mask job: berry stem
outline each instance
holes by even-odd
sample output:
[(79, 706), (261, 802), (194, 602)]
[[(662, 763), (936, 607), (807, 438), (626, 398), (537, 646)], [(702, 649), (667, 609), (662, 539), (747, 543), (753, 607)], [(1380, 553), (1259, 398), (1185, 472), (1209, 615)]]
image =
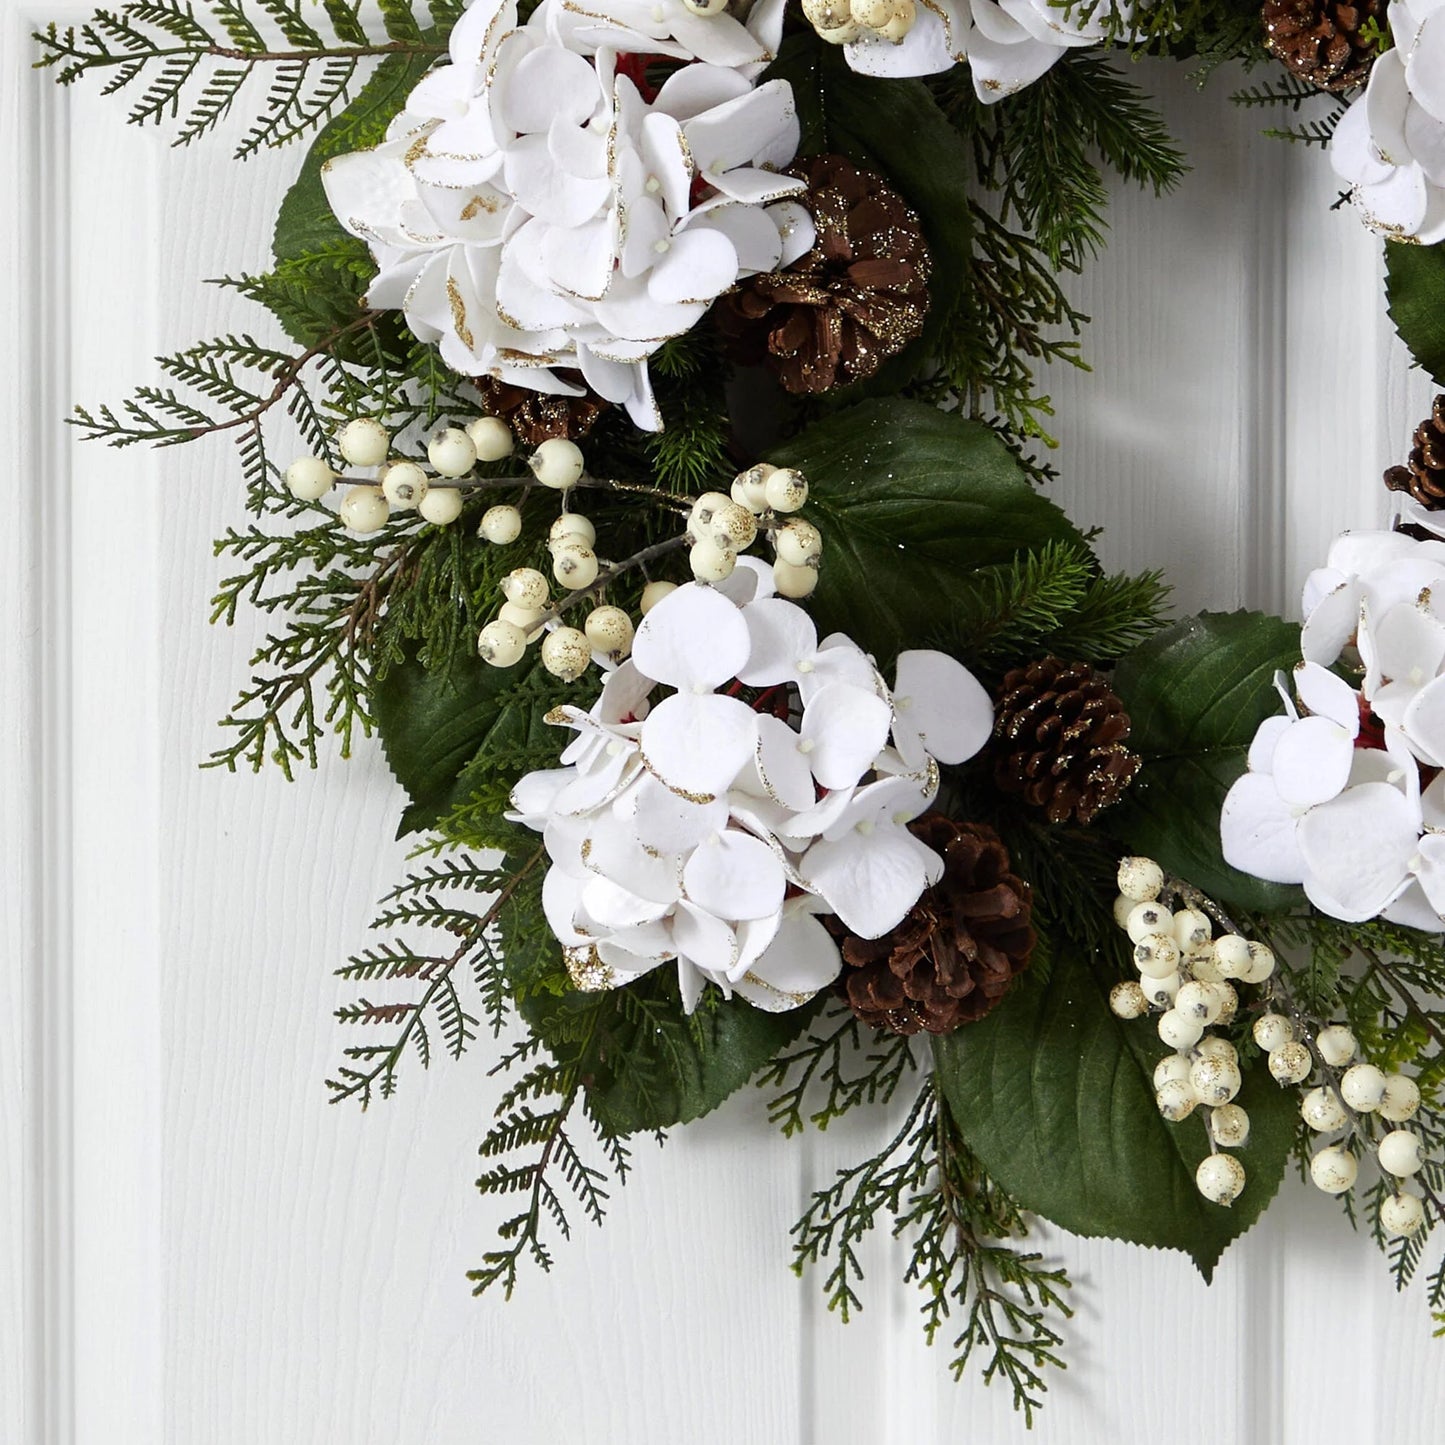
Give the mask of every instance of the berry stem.
[(685, 534), (647, 547), (621, 562), (608, 566), (588, 587), (577, 590), (543, 611), (538, 617), (535, 625), (543, 625), (546, 621), (558, 618), (566, 611), (601, 594), (611, 582), (633, 569), (641, 568), (660, 557), (689, 546), (688, 538)]

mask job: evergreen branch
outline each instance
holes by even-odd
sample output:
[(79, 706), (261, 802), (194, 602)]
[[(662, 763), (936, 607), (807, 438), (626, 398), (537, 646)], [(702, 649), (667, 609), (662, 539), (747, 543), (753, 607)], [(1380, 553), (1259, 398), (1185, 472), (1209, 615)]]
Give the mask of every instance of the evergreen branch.
[[(861, 1024), (851, 1010), (840, 1004), (820, 1015), (796, 1047), (772, 1060), (756, 1080), (758, 1087), (782, 1089), (769, 1103), (769, 1117), (787, 1137), (802, 1131), (808, 1119), (820, 1130), (858, 1105), (885, 1105), (892, 1099), (905, 1073), (917, 1068), (907, 1036), (870, 1033), (865, 1046)], [(821, 1101), (811, 1099), (816, 1090), (822, 1090)]]
[[(452, 977), (462, 964), (484, 955), (485, 971), (496, 970), (499, 988), (491, 997), (494, 1004), (500, 991), (500, 961), (488, 944), (488, 935), (521, 886), (531, 880), (545, 861), (545, 848), (540, 845), (517, 867), (483, 913), (469, 916), (445, 909), (432, 923), (458, 934), (461, 940), (449, 957), (437, 958), (403, 950), (354, 958), (342, 974), (349, 977), (420, 977), (426, 986), (416, 999), (382, 1008), (368, 1002), (338, 1010), (336, 1016), (343, 1023), (401, 1023), (397, 1033), (387, 1043), (349, 1047), (344, 1054), (353, 1063), (341, 1067), (328, 1083), (332, 1103), (355, 1097), (365, 1109), (376, 1091), (384, 1099), (395, 1092), (397, 1071), (409, 1049), (417, 1052), (425, 1068), (430, 1058), (425, 1018), (435, 1015), (451, 1056), (459, 1057), (473, 1037), (476, 1020), (463, 1009)], [(493, 1013), (493, 1032), (499, 1031), (504, 1016)]]
[(1046, 1386), (1045, 1367), (1064, 1368), (1058, 1351), (1064, 1340), (1052, 1321), (1072, 1315), (1063, 1293), (1071, 1286), (1063, 1270), (1045, 1268), (1041, 1257), (998, 1242), (1023, 1236), (1026, 1227), (1016, 1204), (991, 1180), (963, 1142), (930, 1077), (925, 1080), (902, 1126), (870, 1159), (840, 1171), (831, 1187), (818, 1191), (795, 1229), (795, 1272), (833, 1260), (823, 1285), (829, 1306), (846, 1322), (862, 1306), (858, 1289), (865, 1277), (857, 1249), (871, 1230), (890, 1217), (892, 1237), (906, 1241), (909, 1251), (903, 1279), (922, 1289), (924, 1333), (930, 1345), (955, 1314), (961, 1323), (952, 1340), (951, 1371), (957, 1379), (976, 1355), (984, 1355), (983, 1382), (1002, 1377), (1012, 1388), (1014, 1404), (1030, 1426)]
[[(324, 10), (331, 33), (328, 37), (308, 20), (298, 0), (254, 0), (282, 38), (284, 49), (272, 46), (235, 0), (206, 0), (207, 20), (198, 19), (189, 0), (132, 0), (115, 10), (98, 9), (87, 24), (63, 29), (54, 22), (32, 36), (42, 51), (34, 67), (55, 70), (57, 83), (69, 86), (90, 72), (109, 75), (102, 93), (114, 94), (144, 80), (147, 86), (127, 117), (134, 124), (179, 120), (176, 145), (186, 145), (216, 130), (231, 113), (250, 78), (266, 70), (272, 74), (261, 109), (235, 156), (243, 160), (263, 147), (282, 146), (321, 127), (346, 100), (359, 73), (390, 55), (444, 56), (445, 46), (428, 38), (415, 23), (405, 0), (393, 0), (382, 9), (389, 39), (375, 42), (368, 36), (352, 0), (326, 0)], [(398, 14), (404, 7), (410, 24), (402, 24)]]
[[(375, 313), (367, 313), (332, 329), (300, 354), (288, 355), (262, 348), (248, 338), (225, 337), (158, 359), (164, 372), (221, 404), (232, 414), (222, 419), (203, 413), (176, 397), (175, 393), (145, 386), (121, 405), (125, 420), (109, 406), (102, 406), (95, 414), (78, 405), (70, 423), (81, 428), (87, 441), (103, 441), (117, 449), (141, 443), (161, 447), (183, 444), (210, 435), (255, 426), (302, 382), (306, 369), (351, 336), (374, 329), (378, 319)], [(237, 369), (253, 369), (275, 383), (270, 392), (258, 392), (238, 379)]]
[[(567, 1043), (550, 1045), (554, 1059), (537, 1063), (505, 1093), (497, 1108), (497, 1121), (479, 1149), (483, 1158), (500, 1159), (525, 1148), (537, 1151), (535, 1158), (522, 1164), (499, 1163), (479, 1176), (477, 1186), (482, 1195), (524, 1194), (523, 1209), (503, 1221), (497, 1230), (504, 1247), (484, 1253), (482, 1266), (467, 1273), (477, 1295), (499, 1285), (508, 1299), (515, 1288), (521, 1263), (528, 1258), (545, 1272), (551, 1270), (552, 1254), (543, 1235), (549, 1227), (565, 1240), (571, 1233), (561, 1189), (553, 1180), (557, 1177), (590, 1222), (601, 1225), (609, 1197), (605, 1185), (609, 1174), (584, 1158), (568, 1127), (580, 1109), (618, 1182), (625, 1182), (631, 1152), (621, 1139), (611, 1135), (593, 1112), (587, 1098), (583, 1063), (590, 1055), (607, 1003), (601, 999), (580, 1013), (578, 1027)], [(514, 1048), (492, 1072), (499, 1072), (534, 1058), (542, 1044), (533, 1036)], [(544, 1098), (556, 1102), (539, 1114), (529, 1102)]]

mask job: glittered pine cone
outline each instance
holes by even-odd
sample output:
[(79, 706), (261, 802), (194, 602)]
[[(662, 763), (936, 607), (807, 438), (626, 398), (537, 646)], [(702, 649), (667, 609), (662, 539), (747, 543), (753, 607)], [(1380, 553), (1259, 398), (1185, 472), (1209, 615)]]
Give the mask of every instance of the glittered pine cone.
[(812, 213), (817, 234), (813, 248), (785, 269), (751, 276), (717, 303), (717, 326), (730, 357), (745, 365), (765, 364), (794, 394), (819, 393), (866, 378), (921, 333), (928, 307), (929, 254), (915, 213), (875, 175), (856, 168), (841, 156), (823, 155), (806, 162), (796, 172), (808, 180), (808, 191), (800, 198)]
[(1338, 92), (1363, 84), (1379, 52), (1375, 43), (1360, 32), (1373, 19), (1372, 31), (1384, 29), (1388, 0), (1289, 0), (1268, 0), (1263, 9), (1266, 48), (1298, 78), (1325, 91)]
[(835, 916), (823, 920), (838, 941), (845, 965), (838, 987), (855, 1015), (864, 1023), (896, 1034), (947, 1033), (986, 1014), (1006, 993), (1014, 977), (1027, 965), (1035, 943), (1029, 885), (1011, 872), (1010, 854), (996, 833), (984, 824), (959, 824), (933, 811), (909, 824), (914, 835), (944, 858), (945, 868), (940, 881), (925, 891), (898, 927), (878, 939), (863, 939), (849, 932)]
[(1436, 397), (1431, 415), (1417, 427), (1407, 465), (1391, 467), (1383, 476), (1389, 490), (1407, 492), (1423, 507), (1429, 510), (1445, 510), (1445, 393)]
[(1131, 725), (1120, 700), (1090, 666), (1049, 657), (1009, 672), (1002, 683), (995, 728), (996, 750), (995, 780), (1002, 791), (1023, 794), (1027, 802), (1043, 810), (1050, 823), (1074, 821), (1087, 825), (1101, 809), (1118, 800), (1141, 766), (1141, 759), (1123, 746)]
[[(534, 391), (484, 376), (473, 381), (481, 396), (484, 411), (505, 421), (523, 446), (534, 449), (550, 438), (562, 438), (575, 441), (585, 437), (610, 404), (589, 389), (582, 396), (568, 396)], [(557, 372), (559, 378), (571, 384), (586, 386), (580, 373), (562, 370)]]

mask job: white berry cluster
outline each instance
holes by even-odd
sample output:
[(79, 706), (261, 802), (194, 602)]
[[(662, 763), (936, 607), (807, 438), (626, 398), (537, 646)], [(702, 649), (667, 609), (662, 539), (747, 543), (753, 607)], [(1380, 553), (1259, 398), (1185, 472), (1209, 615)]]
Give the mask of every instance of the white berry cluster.
[(853, 44), (865, 36), (895, 44), (902, 42), (914, 25), (918, 14), (915, 0), (803, 0), (803, 13), (823, 41), (838, 45)]
[(1299, 1113), (1308, 1127), (1326, 1141), (1310, 1160), (1310, 1177), (1315, 1186), (1330, 1195), (1344, 1194), (1356, 1185), (1362, 1152), (1373, 1150), (1382, 1173), (1393, 1181), (1393, 1189), (1380, 1204), (1380, 1224), (1385, 1233), (1398, 1237), (1416, 1233), (1425, 1223), (1424, 1203), (1408, 1186), (1423, 1164), (1423, 1142), (1418, 1134), (1402, 1126), (1383, 1130), (1377, 1121), (1397, 1126), (1407, 1123), (1420, 1109), (1421, 1095), (1416, 1082), (1402, 1073), (1387, 1074), (1370, 1062), (1360, 1061), (1357, 1039), (1346, 1024), (1334, 1023), (1313, 1032), (1303, 1016), (1270, 1011), (1260, 1016), (1253, 1025), (1254, 1040), (1268, 1054), (1270, 1071), (1281, 1084), (1304, 1088)]
[(558, 768), (529, 773), (514, 788), (512, 816), (541, 832), (551, 861), (542, 903), (579, 989), (619, 987), (664, 964), (675, 964), (685, 1009), (693, 1010), (706, 981), (772, 1012), (796, 1007), (837, 977), (838, 947), (815, 915), (833, 912), (857, 935), (872, 938), (896, 926), (945, 865), (906, 825), (928, 808), (939, 786), (938, 762), (962, 763), (992, 735), (993, 707), (988, 692), (960, 663), (936, 651), (904, 651), (889, 689), (866, 654), (841, 633), (820, 639), (807, 612), (774, 592), (772, 568), (744, 557), (730, 576), (715, 584), (687, 583), (656, 602), (637, 629), (631, 657), (612, 670), (591, 710), (561, 706), (547, 720), (576, 730)]
[[(793, 197), (805, 189), (805, 180), (785, 173), (799, 145), (800, 125), (789, 81), (753, 79), (775, 54), (784, 21), (782, 0), (761, 0), (742, 23), (721, 4), (663, 0), (542, 1), (522, 23), (515, 0), (472, 0), (450, 34), (448, 60), (419, 79), (379, 146), (329, 159), (322, 172), (327, 198), (341, 226), (368, 244), (379, 268), (366, 300), (374, 310), (400, 309), (417, 338), (437, 345), (443, 362), (455, 371), (562, 396), (582, 393), (571, 372), (646, 430), (663, 426), (648, 374), (649, 357), (667, 340), (689, 331), (738, 278), (788, 265), (814, 244), (813, 219)], [(654, 90), (645, 57), (681, 60)]]
[[(451, 525), (462, 513), (466, 479), (479, 461), (495, 461), (510, 455), (514, 447), (510, 429), (497, 417), (481, 417), (464, 428), (449, 426), (439, 429), (429, 440), (426, 456), (433, 475), (419, 461), (392, 456), (393, 437), (386, 427), (374, 418), (362, 417), (346, 421), (337, 432), (336, 445), (343, 462), (374, 474), (366, 480), (340, 476), (324, 459), (314, 456), (300, 457), (287, 468), (283, 479), (289, 491), (300, 500), (317, 501), (339, 483), (349, 483), (339, 508), (339, 520), (350, 530), (365, 535), (385, 526), (393, 511), (414, 511), (433, 525)], [(536, 473), (555, 464), (546, 442), (531, 463)]]
[[(1431, 932), (1445, 929), (1445, 762), (1445, 542), (1382, 531), (1344, 534), (1332, 543), (1325, 566), (1309, 574), (1303, 597), (1302, 659), (1290, 679), (1276, 678), (1286, 712), (1262, 722), (1249, 749), (1248, 770), (1231, 786), (1221, 814), (1223, 856), (1234, 866), (1268, 880), (1301, 884), (1316, 909), (1351, 923), (1378, 917)], [(1350, 671), (1351, 682), (1332, 669), (1343, 659)]]
[[(797, 598), (808, 596), (816, 586), (823, 542), (815, 525), (789, 514), (805, 505), (808, 482), (797, 471), (759, 464), (738, 475), (729, 494), (706, 492), (693, 502), (677, 545), (686, 547), (690, 570), (698, 583), (720, 583), (734, 575), (741, 554), (766, 531), (775, 553), (770, 585), (779, 596)], [(594, 660), (604, 668), (622, 661), (631, 649), (635, 625), (625, 610), (611, 604), (593, 608), (581, 628), (561, 625), (561, 612), (570, 601), (553, 602), (549, 580), (534, 568), (518, 568), (502, 580), (500, 615), (481, 629), (478, 653), (490, 666), (509, 667), (520, 661), (530, 643), (541, 639), (540, 661), (550, 673), (569, 682), (578, 679)], [(603, 564), (595, 551), (597, 531), (590, 520), (567, 505), (568, 492), (583, 478), (584, 463), (581, 451), (572, 442), (548, 441), (539, 450), (533, 466), (540, 481), (563, 492), (564, 508), (549, 533), (553, 580), (574, 600), (592, 598), (606, 583), (668, 548), (664, 542), (618, 564)], [(494, 507), (482, 518), (481, 533), (498, 543), (513, 540), (521, 530), (520, 514), (515, 507)], [(654, 579), (643, 591), (639, 605), (643, 616), (676, 589), (673, 583)]]
[(1210, 916), (1192, 905), (1175, 909), (1161, 899), (1167, 884), (1162, 868), (1152, 859), (1131, 856), (1120, 863), (1114, 916), (1133, 944), (1132, 959), (1142, 978), (1117, 984), (1111, 992), (1109, 1005), (1117, 1016), (1131, 1020), (1155, 1010), (1159, 1038), (1174, 1050), (1156, 1068), (1153, 1079), (1159, 1112), (1171, 1122), (1181, 1122), (1203, 1106), (1211, 1151), (1196, 1170), (1196, 1187), (1211, 1201), (1228, 1207), (1241, 1194), (1247, 1180), (1243, 1166), (1235, 1156), (1218, 1151), (1245, 1145), (1251, 1128), (1247, 1112), (1234, 1101), (1243, 1083), (1237, 1051), (1229, 1040), (1208, 1030), (1232, 1023), (1240, 1006), (1236, 984), (1262, 984), (1271, 977), (1276, 963), (1270, 948), (1229, 931), (1216, 938)]

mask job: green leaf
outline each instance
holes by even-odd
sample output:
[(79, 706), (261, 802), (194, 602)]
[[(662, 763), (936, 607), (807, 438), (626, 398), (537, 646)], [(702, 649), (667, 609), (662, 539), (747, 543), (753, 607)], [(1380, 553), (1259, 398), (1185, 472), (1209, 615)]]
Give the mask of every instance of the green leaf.
[(1445, 385), (1445, 244), (1427, 247), (1396, 242), (1386, 244), (1388, 311), (1416, 363), (1426, 370), (1436, 382)]
[[(539, 751), (560, 752), (566, 737), (543, 720), (563, 687), (542, 668), (535, 652), (526, 661), (508, 669), (490, 668), (468, 658), (453, 659), (448, 667), (429, 670), (413, 657), (392, 665), (371, 692), (372, 709), (391, 770), (411, 798), (397, 835), (429, 829), (507, 767), (508, 760)], [(518, 762), (508, 780), (526, 769)]]
[(900, 650), (918, 646), (947, 626), (952, 608), (975, 595), (967, 576), (973, 569), (1001, 564), (1053, 542), (1069, 543), (1088, 556), (1087, 542), (1059, 508), (1032, 488), (1011, 453), (988, 426), (927, 405), (894, 398), (868, 401), (826, 418), (777, 450), (769, 460), (804, 471), (810, 482), (809, 514), (825, 535), (826, 557), (811, 605), (821, 631), (844, 630), (886, 665)]
[(1230, 1209), (1211, 1204), (1197, 1192), (1194, 1173), (1209, 1147), (1199, 1112), (1177, 1125), (1162, 1119), (1155, 1104), (1152, 1071), (1165, 1052), (1148, 1019), (1126, 1021), (1113, 1016), (1107, 1001), (1108, 984), (1072, 944), (1063, 943), (1047, 974), (1027, 973), (992, 1014), (934, 1042), (936, 1069), (954, 1121), (988, 1173), (1024, 1207), (1075, 1233), (1188, 1252), (1207, 1281), (1227, 1245), (1251, 1226), (1276, 1193), (1297, 1128), (1292, 1094), (1279, 1088), (1260, 1065), (1248, 1071), (1238, 1101), (1252, 1120), (1248, 1144), (1236, 1153), (1248, 1173), (1245, 1191)]
[(533, 996), (522, 1000), (520, 1007), (534, 1033), (561, 1046), (582, 1035), (585, 1016), (600, 1009), (581, 1069), (592, 1109), (605, 1128), (615, 1136), (662, 1129), (691, 1121), (717, 1108), (803, 1031), (817, 1009), (813, 1004), (783, 1013), (767, 1013), (739, 999), (725, 1000), (709, 990), (691, 1019), (683, 1015), (674, 970), (665, 966), (635, 983), (600, 995), (570, 991), (559, 997)]
[(1133, 722), (1129, 746), (1144, 757), (1146, 765), (1108, 821), (1109, 828), (1138, 852), (1155, 858), (1166, 868), (1227, 905), (1267, 912), (1281, 911), (1304, 901), (1301, 889), (1257, 880), (1225, 863), (1219, 845), (1219, 817), (1226, 791), (1246, 768), (1248, 747), (1260, 722), (1281, 710), (1272, 681), (1277, 670), (1290, 671), (1300, 658), (1298, 626), (1260, 613), (1240, 612), (1203, 615), (1181, 620), (1127, 655), (1118, 667), (1113, 684)]

